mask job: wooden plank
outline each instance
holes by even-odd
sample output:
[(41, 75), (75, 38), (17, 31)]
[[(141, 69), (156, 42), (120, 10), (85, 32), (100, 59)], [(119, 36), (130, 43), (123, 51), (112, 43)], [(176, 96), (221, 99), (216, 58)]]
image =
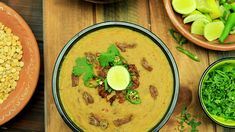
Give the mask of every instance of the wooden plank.
[(56, 58), (62, 48), (70, 38), (78, 32), (89, 25), (93, 24), (93, 17), (92, 4), (77, 0), (44, 0), (43, 8), (44, 28), (44, 51), (45, 73), (45, 116), (46, 120), (45, 123), (46, 127), (46, 131), (50, 132), (65, 131), (71, 131), (64, 122), (58, 113), (53, 98), (52, 93), (51, 80), (53, 68)]
[(126, 0), (128, 1), (124, 1), (116, 3), (105, 5), (96, 5), (96, 17), (95, 15), (96, 21), (97, 23), (105, 21), (124, 21), (138, 24), (144, 27), (149, 29), (150, 27), (149, 28), (150, 17), (149, 19), (148, 1), (140, 0)]
[(192, 44), (185, 45), (185, 48), (198, 55), (200, 62), (193, 61), (183, 54), (177, 51), (175, 47), (178, 46), (169, 34), (168, 30), (173, 27), (166, 13), (163, 5), (163, 1), (159, 0), (150, 0), (150, 6), (151, 26), (151, 30), (162, 39), (171, 51), (175, 58), (177, 63), (180, 75), (180, 85), (181, 83), (180, 92), (180, 96), (175, 110), (169, 121), (167, 123), (160, 131), (178, 131), (177, 124), (178, 126), (177, 118), (180, 114), (180, 112), (184, 104), (188, 107), (188, 111), (194, 115), (199, 115), (202, 123), (199, 127), (199, 131), (207, 130), (208, 131), (215, 131), (214, 125), (207, 117), (203, 112), (199, 103), (198, 96), (198, 86), (199, 80), (203, 72), (208, 65), (208, 55), (207, 50), (204, 49)]

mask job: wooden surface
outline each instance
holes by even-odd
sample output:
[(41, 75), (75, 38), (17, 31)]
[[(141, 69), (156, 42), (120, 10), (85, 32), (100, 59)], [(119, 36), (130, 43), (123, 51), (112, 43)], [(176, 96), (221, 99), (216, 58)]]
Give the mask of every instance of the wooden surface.
[(30, 131), (39, 132), (43, 132), (45, 127), (44, 126), (44, 80), (43, 59), (43, 42), (42, 21), (42, 0), (22, 0), (18, 1), (14, 0), (0, 0), (5, 3), (11, 7), (19, 13), (25, 20), (29, 25), (33, 31), (37, 40), (40, 49), (41, 61), (41, 65), (39, 81), (35, 92), (31, 100), (21, 112), (14, 118), (5, 124), (1, 126), (0, 127), (0, 131), (3, 132), (3, 131), (10, 132), (21, 132), (19, 131), (25, 132)]
[(194, 115), (199, 115), (202, 123), (199, 127), (200, 131), (234, 131), (234, 130), (221, 127), (216, 125), (209, 120), (203, 112), (198, 100), (197, 91), (200, 77), (208, 65), (214, 61), (224, 56), (234, 56), (235, 52), (220, 52), (210, 51), (192, 44), (185, 45), (186, 48), (198, 55), (201, 61), (196, 63), (183, 54), (178, 52), (175, 48), (177, 45), (168, 32), (168, 29), (173, 27), (164, 9), (162, 0), (125, 0), (119, 3), (103, 5), (98, 5), (85, 2), (78, 0), (44, 0), (43, 8), (44, 14), (44, 50), (45, 72), (45, 88), (46, 92), (45, 98), (46, 108), (45, 112), (46, 124), (45, 128), (47, 132), (62, 131), (71, 131), (66, 125), (58, 113), (52, 97), (51, 77), (55, 60), (60, 51), (69, 39), (84, 28), (93, 24), (105, 21), (125, 21), (138, 24), (152, 31), (163, 40), (173, 54), (176, 60), (179, 69), (181, 85), (180, 91), (180, 95), (177, 106), (173, 115), (167, 123), (160, 131), (177, 131), (177, 122), (176, 118), (179, 114), (183, 105), (186, 104), (190, 113)]

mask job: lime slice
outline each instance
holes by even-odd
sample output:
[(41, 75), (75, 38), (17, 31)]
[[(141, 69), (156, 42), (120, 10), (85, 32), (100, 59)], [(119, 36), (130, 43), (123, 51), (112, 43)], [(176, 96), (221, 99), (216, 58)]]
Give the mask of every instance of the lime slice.
[(209, 22), (212, 22), (212, 19), (209, 14), (204, 14), (206, 17), (208, 21), (209, 19)]
[(209, 13), (210, 12), (210, 8), (209, 8), (206, 0), (196, 0), (196, 7), (200, 12), (205, 13)]
[(183, 14), (182, 17), (184, 18), (190, 15), (197, 14), (203, 14), (199, 11), (195, 10), (191, 13), (189, 14)]
[(115, 90), (122, 90), (126, 89), (129, 84), (130, 80), (130, 75), (128, 71), (125, 67), (121, 66), (115, 66), (113, 67), (108, 71), (107, 76), (107, 81), (110, 87)]
[(218, 38), (219, 38), (223, 31), (224, 27), (224, 25), (222, 21), (215, 21), (217, 22), (212, 22), (206, 25), (205, 24), (204, 32), (204, 36), (208, 41), (212, 41), (217, 39)]
[(204, 35), (204, 28), (207, 23), (208, 25), (208, 21), (205, 21), (205, 19), (199, 19), (195, 21), (194, 21), (191, 26), (191, 33), (199, 35)]
[(172, 5), (174, 9), (177, 13), (184, 14), (189, 14), (195, 10), (196, 8), (196, 1), (194, 0), (172, 0)]
[(219, 5), (216, 0), (206, 0), (209, 8), (210, 8), (210, 15), (212, 19), (214, 19), (218, 18), (222, 15)]
[[(205, 15), (201, 14), (194, 14), (190, 15), (185, 18), (184, 18), (183, 22), (185, 23), (183, 24), (189, 23), (195, 21), (199, 19), (207, 19), (207, 17)], [(209, 23), (209, 20), (208, 21)]]

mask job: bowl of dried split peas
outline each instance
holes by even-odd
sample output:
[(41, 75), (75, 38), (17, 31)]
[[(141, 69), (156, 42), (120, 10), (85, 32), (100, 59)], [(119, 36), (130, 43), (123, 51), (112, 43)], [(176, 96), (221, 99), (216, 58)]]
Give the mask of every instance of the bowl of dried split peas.
[(19, 14), (5, 4), (0, 2), (0, 125), (4, 124), (11, 119), (21, 111), (28, 102), (32, 96), (35, 90), (37, 83), (39, 74), (40, 64), (40, 59), (38, 46), (35, 38), (31, 30), (27, 24)]

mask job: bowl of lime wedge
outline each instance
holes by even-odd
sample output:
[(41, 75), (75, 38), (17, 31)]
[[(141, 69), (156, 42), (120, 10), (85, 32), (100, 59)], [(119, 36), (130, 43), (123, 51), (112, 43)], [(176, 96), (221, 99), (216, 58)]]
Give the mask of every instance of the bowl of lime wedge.
[(216, 0), (164, 0), (164, 5), (167, 13), (171, 21), (175, 27), (182, 35), (195, 44), (202, 47), (213, 50), (224, 51), (228, 51), (235, 50), (235, 3), (227, 0), (222, 1)]

